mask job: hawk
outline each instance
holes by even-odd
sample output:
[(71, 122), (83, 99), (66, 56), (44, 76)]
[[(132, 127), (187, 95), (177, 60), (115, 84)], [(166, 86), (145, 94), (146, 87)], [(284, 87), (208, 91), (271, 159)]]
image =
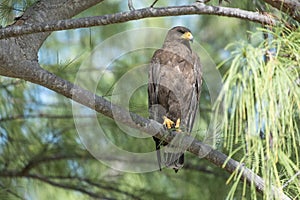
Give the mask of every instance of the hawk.
[[(191, 48), (190, 44), (193, 40), (193, 37), (189, 29), (181, 26), (176, 26), (169, 30), (167, 34), (163, 45), (161, 49), (156, 50), (151, 60), (148, 77), (149, 78), (148, 87), (149, 118), (165, 125), (167, 129), (175, 130), (179, 134), (186, 132), (188, 133), (192, 131), (193, 126), (198, 107), (202, 82), (202, 69), (199, 58), (195, 52)], [(176, 146), (167, 143), (155, 137), (153, 137), (156, 147), (158, 164), (161, 171), (162, 164), (169, 168), (173, 168), (176, 172), (183, 167), (184, 161), (184, 150), (176, 150)], [(164, 155), (162, 160), (160, 149), (164, 145)]]

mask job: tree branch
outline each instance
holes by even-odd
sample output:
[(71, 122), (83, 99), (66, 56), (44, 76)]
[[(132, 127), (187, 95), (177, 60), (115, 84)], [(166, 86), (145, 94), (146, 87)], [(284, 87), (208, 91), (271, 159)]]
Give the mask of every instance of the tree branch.
[[(35, 70), (30, 73), (34, 73), (30, 77), (24, 73), (22, 76), (26, 80), (43, 86), (48, 88), (96, 111), (103, 114), (108, 117), (127, 125), (128, 126), (147, 133), (167, 142), (171, 142), (175, 136), (176, 132), (169, 133), (164, 130), (163, 126), (154, 120), (146, 119), (134, 113), (130, 113), (130, 117), (126, 110), (115, 105), (103, 98), (92, 93), (57, 76), (41, 68), (39, 70)], [(190, 144), (189, 148), (187, 150), (199, 157), (202, 157), (219, 167), (224, 169), (230, 173), (241, 173), (241, 180), (245, 180), (250, 184), (254, 184), (258, 192), (263, 193), (265, 189), (265, 185), (263, 179), (242, 164), (230, 158), (226, 155), (201, 142), (190, 136), (182, 134), (183, 135), (182, 142), (183, 146)], [(289, 199), (280, 189), (273, 187), (273, 194), (283, 199)], [(113, 114), (112, 110), (117, 113)]]
[(261, 14), (257, 12), (246, 11), (236, 8), (232, 8), (216, 6), (210, 6), (200, 3), (195, 3), (194, 5), (180, 6), (165, 7), (159, 8), (154, 8), (150, 7), (136, 10), (111, 14), (100, 16), (61, 20), (49, 22), (35, 23), (18, 26), (11, 26), (4, 28), (0, 29), (0, 39), (18, 36), (20, 35), (36, 33), (41, 32), (45, 32), (89, 27), (94, 26), (102, 26), (110, 24), (121, 23), (134, 20), (153, 17), (172, 16), (200, 14), (213, 15), (232, 17), (243, 19), (264, 24), (268, 24), (272, 25), (276, 23), (275, 19), (269, 16)]
[(297, 0), (263, 0), (267, 3), (281, 11), (285, 12), (286, 13), (291, 16), (291, 17), (299, 22), (300, 22), (300, 2)]
[[(85, 183), (89, 185), (90, 187), (86, 187), (90, 189), (91, 189), (91, 187), (95, 187), (101, 189), (103, 189), (109, 191), (116, 192), (122, 194), (124, 194), (132, 199), (137, 199), (137, 200), (141, 199), (141, 198), (126, 191), (119, 189), (115, 186), (115, 187), (109, 185), (101, 184), (101, 181), (92, 181), (91, 179), (78, 177), (79, 176), (44, 176), (32, 174), (27, 175), (31, 178), (40, 177), (42, 177), (49, 180), (52, 179), (71, 180), (71, 181), (74, 180), (78, 181), (80, 183)], [(67, 185), (66, 183), (65, 185)]]
[[(0, 177), (21, 178), (26, 178), (35, 179), (44, 182), (53, 186), (63, 188), (65, 189), (77, 191), (87, 195), (91, 197), (105, 199), (112, 199), (106, 197), (100, 193), (98, 192), (94, 192), (92, 191), (93, 187), (95, 188), (113, 192), (124, 194), (132, 199), (137, 199), (137, 200), (141, 199), (141, 198), (129, 192), (125, 191), (122, 190), (117, 187), (112, 186), (103, 184), (98, 180), (97, 182), (87, 178), (82, 178), (78, 176), (46, 176), (38, 174), (29, 173), (27, 174), (23, 174), (22, 172), (10, 171), (2, 171), (4, 172), (0, 172)], [(58, 182), (54, 180), (56, 179), (65, 180), (62, 182)], [(74, 181), (78, 181), (76, 182), (74, 184)], [(72, 182), (67, 182), (67, 181), (71, 181)]]
[(15, 177), (20, 178), (24, 177), (34, 179), (36, 179), (49, 184), (53, 186), (54, 186), (70, 190), (74, 190), (90, 196), (96, 198), (103, 198), (103, 196), (97, 194), (86, 190), (80, 187), (77, 187), (77, 186), (60, 183), (55, 182), (50, 180), (43, 176), (34, 174), (27, 174), (26, 176), (18, 173), (19, 172), (7, 171), (5, 172), (0, 173), (0, 177)]
[(47, 177), (39, 175), (33, 174), (29, 174), (25, 176), (25, 177), (33, 179), (36, 179), (49, 184), (53, 186), (59, 187), (62, 188), (69, 190), (72, 190), (80, 192), (94, 198), (106, 199), (110, 199), (113, 200), (113, 199), (97, 193), (90, 191), (86, 190), (85, 187), (81, 187), (77, 185), (73, 185), (66, 183), (68, 184), (59, 183), (48, 179)]
[(26, 175), (30, 172), (30, 170), (44, 163), (46, 163), (61, 160), (71, 160), (86, 159), (90, 159), (95, 160), (95, 158), (89, 154), (82, 154), (82, 155), (74, 153), (75, 154), (70, 155), (66, 154), (59, 154), (50, 156), (46, 156), (43, 154), (35, 158), (32, 158), (21, 170), (19, 174)]

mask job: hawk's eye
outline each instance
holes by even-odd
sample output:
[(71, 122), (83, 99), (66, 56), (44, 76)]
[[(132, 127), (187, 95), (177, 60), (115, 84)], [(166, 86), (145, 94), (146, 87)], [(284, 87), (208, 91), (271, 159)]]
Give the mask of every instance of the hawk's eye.
[(178, 29), (177, 31), (183, 34), (185, 33), (185, 31), (181, 29)]

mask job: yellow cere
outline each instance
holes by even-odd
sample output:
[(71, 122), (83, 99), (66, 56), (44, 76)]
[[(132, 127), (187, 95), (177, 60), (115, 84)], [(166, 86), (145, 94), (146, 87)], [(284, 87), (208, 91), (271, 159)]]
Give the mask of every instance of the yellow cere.
[(189, 32), (187, 32), (183, 34), (182, 37), (182, 38), (190, 40), (193, 40), (193, 35)]

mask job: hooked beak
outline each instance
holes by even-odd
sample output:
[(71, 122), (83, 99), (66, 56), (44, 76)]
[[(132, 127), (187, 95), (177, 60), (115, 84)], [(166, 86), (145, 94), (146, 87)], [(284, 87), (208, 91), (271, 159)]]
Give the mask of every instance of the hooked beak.
[(185, 32), (181, 37), (184, 39), (188, 40), (192, 42), (193, 42), (193, 38), (194, 39), (192, 34), (190, 33), (192, 32)]

